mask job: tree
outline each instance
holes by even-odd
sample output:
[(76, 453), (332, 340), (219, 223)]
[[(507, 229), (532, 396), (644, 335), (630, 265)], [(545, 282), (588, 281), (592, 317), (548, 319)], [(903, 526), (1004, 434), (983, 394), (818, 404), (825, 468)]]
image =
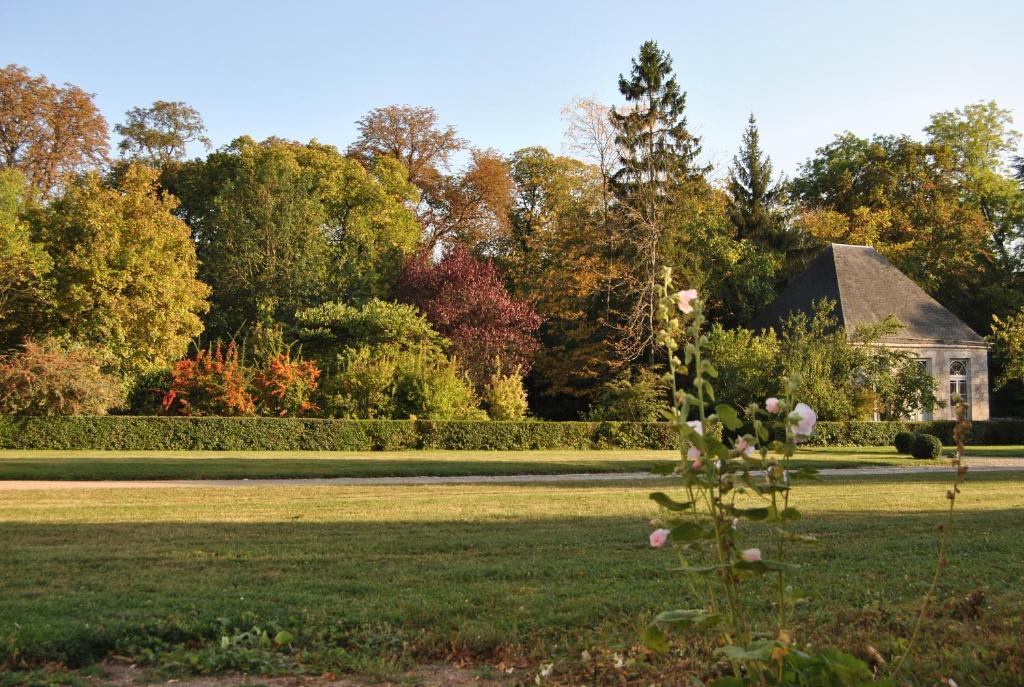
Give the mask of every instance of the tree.
[(998, 255), (1004, 261), (1009, 261), (1015, 246), (1024, 235), (1024, 193), (1012, 175), (1011, 154), (1017, 150), (1021, 140), (1021, 134), (1011, 128), (1013, 122), (1010, 112), (991, 101), (971, 104), (961, 108), (932, 115), (930, 123), (925, 129), (931, 144), (950, 158), (949, 171), (966, 202), (980, 211), (989, 225), (990, 234)]
[(0, 351), (11, 349), (31, 334), (44, 333), (49, 323), (50, 309), (52, 305), (52, 286), (49, 276), (53, 262), (42, 244), (34, 240), (30, 225), (26, 218), (30, 206), (29, 191), (20, 172), (14, 169), (0, 169)]
[(172, 214), (178, 202), (171, 195), (157, 191), (157, 171), (145, 167), (131, 166), (122, 178), (120, 188), (105, 186), (97, 173), (89, 173), (64, 191), (41, 216), (39, 230), (53, 263), (57, 325), (74, 340), (101, 346), (110, 352), (114, 366), (122, 373), (136, 373), (158, 365), (167, 365), (184, 354), (190, 340), (204, 330), (199, 315), (206, 311), (209, 288), (196, 279), (197, 259), (187, 225)]
[(601, 250), (604, 260), (603, 273), (605, 304), (603, 317), (610, 322), (613, 289), (619, 274), (616, 252), (616, 235), (611, 215), (612, 203), (612, 178), (619, 163), (619, 153), (615, 129), (611, 120), (611, 109), (595, 99), (576, 98), (567, 106), (562, 109), (562, 115), (566, 123), (565, 139), (567, 148), (598, 171), (601, 182), (600, 224)]
[(752, 240), (764, 248), (777, 251), (786, 249), (788, 245), (783, 205), (785, 192), (784, 181), (773, 181), (773, 170), (771, 160), (762, 152), (757, 122), (751, 113), (743, 138), (743, 143), (731, 166), (727, 185), (728, 201), (727, 210), (737, 238)]
[(511, 218), (513, 239), (500, 259), (515, 297), (531, 301), (544, 320), (540, 330), (541, 345), (529, 379), (535, 408), (549, 407), (548, 415), (576, 418), (589, 405), (596, 390), (617, 375), (622, 365), (613, 347), (609, 327), (609, 263), (602, 232), (602, 177), (597, 167), (575, 159), (554, 155), (540, 146), (517, 150), (511, 157), (515, 193)]
[(861, 327), (851, 333), (840, 327), (833, 314), (835, 302), (827, 299), (815, 304), (814, 316), (796, 312), (785, 322), (779, 341), (781, 376), (800, 379), (799, 395), (817, 410), (819, 418), (830, 420), (855, 420), (872, 419), (876, 414), (882, 419), (903, 419), (921, 411), (931, 412), (936, 404), (934, 379), (906, 352), (879, 345), (880, 340), (899, 331), (903, 324), (891, 317), (874, 325)]
[(0, 70), (0, 166), (16, 169), (22, 172), (30, 185), (43, 193), (51, 193), (59, 186), (64, 175), (81, 172), (105, 162), (108, 149), (108, 134), (106, 122), (94, 104), (92, 95), (71, 84), (58, 87), (50, 83), (45, 76), (31, 76), (26, 68), (12, 64)]
[(186, 163), (169, 185), (182, 199), (181, 214), (192, 228), (203, 267), (202, 276), (215, 289), (208, 328), (218, 335), (231, 335), (244, 323), (261, 319), (261, 308), (270, 308), (273, 320), (289, 323), (299, 309), (339, 298), (359, 302), (388, 292), (405, 255), (415, 248), (420, 232), (411, 208), (417, 194), (399, 161), (382, 158), (370, 169), (342, 155), (333, 147), (313, 142), (305, 144), (272, 139), (259, 143), (243, 136), (204, 160)]
[(673, 73), (671, 57), (650, 40), (641, 45), (639, 57), (633, 59), (630, 76), (619, 75), (619, 90), (628, 103), (625, 109), (612, 109), (611, 118), (616, 134), (620, 166), (612, 178), (627, 254), (628, 271), (624, 275), (623, 296), (630, 305), (623, 322), (622, 353), (629, 360), (645, 354), (653, 356), (654, 321), (656, 316), (656, 301), (653, 288), (662, 264), (661, 249), (669, 228), (666, 220), (668, 211), (685, 183), (703, 175), (706, 170), (697, 166), (696, 159), (701, 149), (700, 141), (689, 132), (684, 114), (686, 94), (681, 90)]
[(124, 123), (115, 126), (116, 133), (123, 137), (117, 146), (123, 158), (152, 165), (161, 169), (170, 163), (183, 161), (186, 157), (188, 143), (201, 143), (208, 151), (212, 144), (205, 134), (206, 128), (198, 111), (181, 101), (170, 102), (157, 100), (147, 108), (136, 107), (126, 112)]
[(409, 180), (421, 191), (415, 211), (423, 229), (422, 246), (429, 251), (458, 242), (475, 248), (483, 254), (507, 238), (511, 185), (508, 163), (494, 150), (471, 149), (468, 167), (457, 173), (451, 173), (450, 164), (452, 155), (467, 148), (469, 142), (459, 137), (452, 125), (440, 126), (434, 108), (393, 105), (375, 109), (358, 121), (359, 137), (349, 148), (349, 154), (367, 163), (383, 158), (398, 160), (409, 169)]
[(456, 245), (449, 249), (437, 264), (432, 264), (428, 256), (422, 253), (406, 262), (396, 289), (399, 299), (420, 308), (437, 331), (452, 342), (451, 351), (468, 372), (478, 387), (482, 388), (493, 371), (496, 360), (527, 373), (533, 355), (539, 346), (535, 335), (542, 321), (529, 302), (513, 299), (507, 291), (493, 262), (474, 258), (465, 247)]
[(438, 126), (438, 116), (434, 108), (393, 105), (373, 109), (357, 122), (359, 137), (347, 151), (368, 165), (380, 157), (388, 157), (401, 161), (408, 170), (409, 181), (419, 187), (425, 194), (436, 186), (449, 167), (451, 155), (465, 148), (467, 142), (459, 137), (453, 126)]
[(1013, 382), (1024, 383), (1024, 307), (1017, 312), (1003, 318), (993, 314), (992, 331), (989, 340), (992, 344), (994, 356), (998, 359), (1001, 365), (1001, 371), (994, 381), (994, 389), (999, 390)]

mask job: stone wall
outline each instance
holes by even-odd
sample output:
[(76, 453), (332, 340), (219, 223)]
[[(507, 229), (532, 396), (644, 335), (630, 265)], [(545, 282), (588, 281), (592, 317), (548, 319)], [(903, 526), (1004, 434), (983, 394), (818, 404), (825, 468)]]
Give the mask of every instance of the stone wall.
[(904, 350), (914, 357), (930, 361), (930, 370), (937, 382), (936, 394), (938, 399), (947, 405), (943, 408), (936, 407), (932, 415), (933, 420), (953, 419), (953, 411), (950, 406), (949, 369), (951, 362), (955, 360), (967, 360), (969, 389), (969, 401), (972, 420), (988, 420), (990, 415), (989, 405), (990, 393), (987, 349), (983, 347), (962, 347), (935, 345), (915, 347), (907, 345), (891, 346)]

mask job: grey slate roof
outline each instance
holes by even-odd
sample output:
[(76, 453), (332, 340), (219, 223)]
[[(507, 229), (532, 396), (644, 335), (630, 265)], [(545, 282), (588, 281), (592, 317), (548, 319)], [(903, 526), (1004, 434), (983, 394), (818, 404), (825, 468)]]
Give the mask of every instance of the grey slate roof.
[(963, 345), (976, 347), (986, 345), (981, 337), (871, 247), (831, 243), (810, 264), (774, 301), (751, 322), (751, 329), (779, 328), (782, 321), (795, 311), (813, 314), (813, 303), (826, 297), (838, 303), (833, 314), (847, 331), (851, 332), (858, 326), (876, 323), (894, 314), (904, 326), (897, 334), (881, 339), (886, 343)]

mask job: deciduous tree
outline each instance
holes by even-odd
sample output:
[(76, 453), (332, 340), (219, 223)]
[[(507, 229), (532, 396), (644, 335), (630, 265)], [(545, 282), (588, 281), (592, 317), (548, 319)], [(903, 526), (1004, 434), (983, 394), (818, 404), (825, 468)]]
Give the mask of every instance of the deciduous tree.
[(136, 107), (126, 112), (124, 124), (115, 125), (115, 130), (122, 138), (117, 147), (123, 158), (152, 165), (161, 168), (171, 163), (184, 161), (189, 143), (198, 143), (208, 150), (212, 145), (206, 135), (206, 128), (198, 111), (184, 102), (178, 101), (171, 102), (158, 100), (148, 107)]
[(261, 307), (270, 307), (275, 321), (291, 322), (296, 310), (340, 297), (358, 302), (389, 291), (404, 255), (416, 247), (420, 230), (410, 207), (418, 197), (400, 162), (388, 158), (377, 159), (369, 170), (355, 160), (343, 157), (334, 147), (312, 142), (305, 144), (273, 139), (258, 143), (245, 136), (201, 161), (186, 163), (171, 186), (182, 197), (182, 215), (192, 227), (203, 266), (202, 275), (214, 288), (210, 325), (217, 335), (230, 335), (244, 323), (261, 319)]
[(541, 320), (529, 302), (512, 298), (506, 289), (492, 261), (474, 258), (465, 247), (457, 245), (450, 248), (439, 262), (434, 264), (428, 255), (422, 253), (406, 263), (397, 286), (397, 294), (401, 300), (415, 305), (423, 311), (436, 330), (452, 342), (451, 351), (468, 372), (478, 387), (482, 388), (493, 371), (496, 360), (526, 372), (538, 347), (536, 336)]
[(40, 234), (53, 262), (57, 323), (72, 339), (108, 348), (120, 372), (135, 373), (157, 365), (166, 365), (183, 355), (190, 340), (203, 331), (200, 315), (206, 311), (209, 288), (196, 278), (198, 260), (186, 225), (172, 213), (178, 203), (171, 195), (157, 191), (157, 171), (141, 166), (131, 166), (122, 177), (120, 187), (108, 187), (95, 172), (70, 185), (40, 218)]
[(20, 172), (15, 169), (0, 169), (0, 351), (11, 349), (31, 334), (46, 334), (52, 303), (52, 285), (49, 274), (52, 267), (52, 260), (42, 244), (34, 240), (27, 215), (31, 203), (29, 191)]
[(44, 193), (50, 193), (59, 187), (65, 174), (82, 172), (104, 163), (108, 150), (108, 134), (106, 122), (93, 102), (93, 96), (74, 85), (55, 86), (44, 76), (31, 76), (26, 68), (12, 64), (0, 70), (0, 166), (17, 169), (22, 172), (30, 185)]

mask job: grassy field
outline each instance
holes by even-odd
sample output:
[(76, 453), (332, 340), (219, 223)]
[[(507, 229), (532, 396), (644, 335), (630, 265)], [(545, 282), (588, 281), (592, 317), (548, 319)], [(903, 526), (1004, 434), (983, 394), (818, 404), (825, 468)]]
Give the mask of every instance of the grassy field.
[[(0, 451), (0, 480), (46, 479), (87, 480), (277, 478), (423, 476), (596, 473), (647, 471), (653, 462), (675, 458), (672, 451), (609, 451), (550, 451), (482, 452), (427, 451), (344, 453), (289, 452), (184, 452)], [(818, 467), (853, 467), (887, 465), (920, 465), (930, 463), (898, 455), (889, 447), (854, 448), (822, 448), (801, 450), (796, 463)], [(1024, 447), (1017, 446), (971, 448), (976, 455), (995, 456), (1024, 456)]]
[[(349, 671), (380, 675), (420, 662), (461, 660), (477, 664), (481, 677), (511, 667), (531, 684), (538, 665), (554, 662), (553, 678), (567, 684), (681, 684), (687, 672), (708, 673), (717, 667), (706, 643), (694, 642), (669, 657), (654, 657), (637, 647), (637, 631), (654, 612), (690, 604), (669, 571), (673, 556), (645, 544), (655, 508), (643, 483), (499, 486), (273, 487), (5, 492), (0, 503), (0, 659), (6, 669), (26, 669), (56, 662), (82, 668), (112, 653), (134, 657), (163, 676), (236, 670), (252, 673)], [(796, 579), (807, 602), (800, 609), (798, 638), (815, 644), (836, 643), (862, 657), (869, 643), (888, 655), (900, 648), (934, 560), (936, 532), (947, 484), (938, 475), (833, 479), (800, 488), (794, 503), (806, 514), (800, 529), (818, 534), (817, 544), (802, 545), (792, 558), (805, 567)], [(1024, 671), (1024, 588), (1023, 584), (1024, 480), (1021, 475), (988, 473), (971, 476), (960, 501), (958, 529), (936, 609), (910, 673), (913, 684), (936, 685), (940, 677), (954, 677), (960, 685), (1019, 685)], [(979, 589), (987, 596), (976, 619), (963, 604), (945, 604)], [(0, 684), (27, 684), (27, 673), (9, 673)], [(765, 613), (768, 602), (754, 589), (749, 601)], [(752, 543), (761, 531), (749, 528)]]

